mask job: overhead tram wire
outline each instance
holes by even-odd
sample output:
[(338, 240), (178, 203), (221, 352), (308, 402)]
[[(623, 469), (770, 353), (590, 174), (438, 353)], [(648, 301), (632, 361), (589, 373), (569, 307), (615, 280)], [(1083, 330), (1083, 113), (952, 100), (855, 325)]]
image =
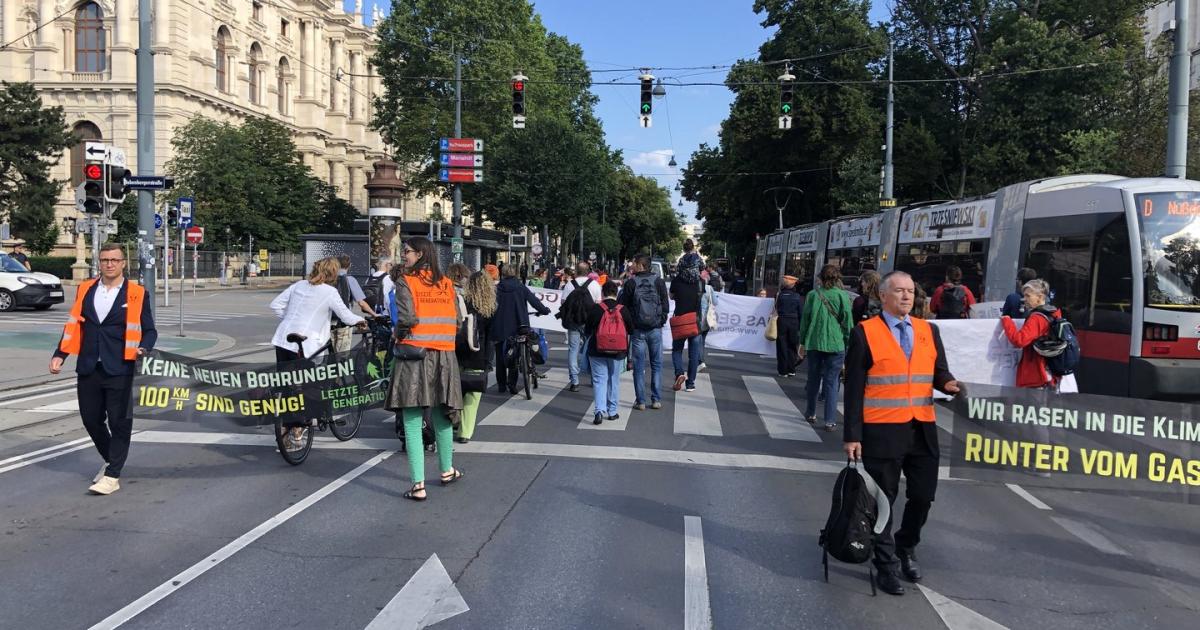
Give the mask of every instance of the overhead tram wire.
[[(62, 18), (76, 11), (78, 7), (74, 6), (47, 21), (37, 24), (35, 28), (7, 42), (0, 46), (0, 51), (3, 51), (13, 44), (29, 36), (37, 33), (45, 27)], [(4, 11), (15, 10), (15, 8), (9, 8)]]

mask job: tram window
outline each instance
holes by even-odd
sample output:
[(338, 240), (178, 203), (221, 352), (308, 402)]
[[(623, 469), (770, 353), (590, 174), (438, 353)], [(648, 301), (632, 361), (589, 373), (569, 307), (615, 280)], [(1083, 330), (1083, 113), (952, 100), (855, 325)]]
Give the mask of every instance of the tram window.
[(971, 241), (948, 241), (903, 245), (897, 255), (895, 268), (910, 274), (929, 296), (939, 286), (945, 282), (946, 269), (952, 265), (958, 266), (963, 272), (963, 282), (977, 297), (982, 295), (982, 282), (986, 269), (986, 240), (973, 240)]
[(803, 295), (813, 288), (813, 282), (815, 259), (815, 252), (789, 253), (785, 271), (787, 275), (791, 275), (798, 278), (797, 291)]
[(1128, 331), (1132, 323), (1131, 315), (1132, 297), (1132, 262), (1129, 236), (1125, 218), (1121, 217), (1108, 224), (1099, 233), (1094, 261), (1095, 269), (1092, 280), (1095, 284), (1093, 306), (1086, 325), (1097, 330), (1120, 332)]
[(876, 260), (877, 252), (877, 247), (860, 247), (843, 249), (830, 251), (827, 255), (826, 263), (838, 266), (841, 272), (843, 285), (855, 289), (859, 283), (859, 278), (864, 271), (878, 269)]
[(1070, 318), (1085, 311), (1090, 301), (1091, 236), (1033, 236), (1028, 242), (1028, 252), (1025, 265), (1037, 271), (1040, 277), (1048, 283), (1054, 298), (1054, 305), (1062, 309), (1065, 317)]

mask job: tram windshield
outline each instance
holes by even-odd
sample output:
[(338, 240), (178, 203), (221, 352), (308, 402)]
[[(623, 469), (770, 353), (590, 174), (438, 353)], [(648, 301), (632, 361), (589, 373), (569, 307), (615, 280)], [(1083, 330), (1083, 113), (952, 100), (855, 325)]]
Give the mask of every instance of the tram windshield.
[(1141, 228), (1147, 306), (1151, 307), (1200, 311), (1200, 220), (1200, 191), (1152, 193), (1134, 195)]

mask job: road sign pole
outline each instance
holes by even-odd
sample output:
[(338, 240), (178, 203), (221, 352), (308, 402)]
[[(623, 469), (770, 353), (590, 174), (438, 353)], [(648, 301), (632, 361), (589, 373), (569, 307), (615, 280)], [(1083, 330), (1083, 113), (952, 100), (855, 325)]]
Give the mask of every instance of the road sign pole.
[[(171, 228), (169, 223), (164, 223), (163, 234), (164, 240), (163, 247), (162, 262), (164, 285), (164, 307), (170, 307), (169, 299), (170, 291), (169, 279), (170, 277), (170, 267), (169, 260), (171, 252), (169, 237)], [(164, 216), (168, 215), (167, 203), (164, 203), (163, 212)]]
[(92, 216), (88, 218), (91, 222), (92, 234), (92, 278), (99, 278), (100, 238), (102, 227), (98, 220), (98, 216)]
[[(462, 102), (461, 58), (455, 49), (454, 55), (455, 59), (456, 98), (455, 105), (455, 138), (462, 138), (462, 120), (461, 116)], [(459, 243), (463, 237), (462, 202), (461, 184), (455, 183), (453, 191), (453, 212), (452, 219), (454, 227), (454, 240)], [(462, 263), (462, 251), (452, 253), (454, 263)]]
[[(153, 175), (155, 166), (154, 60), (152, 48), (153, 36), (153, 4), (149, 2), (138, 2), (138, 47), (136, 51), (136, 61), (137, 171), (139, 175)], [(137, 228), (141, 283), (152, 297), (150, 307), (154, 308), (155, 283), (153, 243), (154, 239), (154, 197), (152, 191), (138, 191), (138, 215)]]
[(179, 336), (184, 338), (184, 324), (183, 320), (184, 312), (184, 289), (186, 274), (185, 276), (184, 241), (182, 234), (179, 239), (179, 251), (178, 260), (180, 268), (179, 285)]

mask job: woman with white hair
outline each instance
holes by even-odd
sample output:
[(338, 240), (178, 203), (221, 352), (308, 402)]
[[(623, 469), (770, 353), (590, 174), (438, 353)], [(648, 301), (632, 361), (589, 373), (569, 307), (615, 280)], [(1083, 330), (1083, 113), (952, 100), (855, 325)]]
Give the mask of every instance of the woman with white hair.
[(1006, 315), (1001, 318), (1001, 323), (1007, 338), (1011, 344), (1022, 349), (1022, 355), (1017, 368), (1016, 386), (1028, 388), (1056, 388), (1059, 380), (1047, 367), (1046, 359), (1035, 351), (1034, 342), (1050, 333), (1050, 325), (1054, 318), (1062, 316), (1061, 311), (1047, 303), (1049, 288), (1045, 280), (1035, 279), (1025, 283), (1021, 289), (1027, 316), (1019, 330), (1012, 318)]

